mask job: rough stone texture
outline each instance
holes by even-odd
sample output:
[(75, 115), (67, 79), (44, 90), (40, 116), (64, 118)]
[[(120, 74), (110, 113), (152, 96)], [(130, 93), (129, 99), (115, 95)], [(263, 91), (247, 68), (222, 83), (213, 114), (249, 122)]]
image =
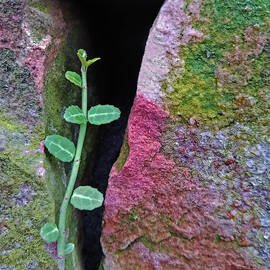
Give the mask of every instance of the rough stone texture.
[[(55, 261), (55, 243), (48, 245), (40, 238), (39, 232), (44, 223), (57, 220), (60, 202), (63, 196), (64, 186), (69, 169), (49, 155), (45, 157), (43, 141), (47, 134), (58, 133), (74, 140), (74, 131), (69, 124), (64, 122), (61, 115), (65, 107), (77, 101), (79, 91), (65, 80), (64, 74), (67, 69), (78, 70), (79, 66), (75, 66), (77, 45), (74, 41), (74, 30), (66, 21), (71, 20), (75, 28), (79, 26), (67, 14), (63, 14), (58, 1), (46, 1), (2, 0), (0, 4), (0, 146), (0, 182), (1, 188), (0, 205), (0, 269), (13, 269), (17, 270), (32, 269), (57, 269)], [(72, 242), (77, 243), (77, 225), (75, 215), (70, 211), (69, 216), (69, 238)], [(77, 251), (68, 257), (67, 269), (81, 269)], [(75, 32), (79, 34), (79, 28)]]
[(166, 0), (150, 32), (139, 77), (137, 94), (129, 119), (126, 138), (118, 160), (112, 169), (105, 201), (105, 209), (102, 242), (105, 255), (104, 268), (108, 270), (140, 270), (144, 269), (189, 270), (265, 270), (270, 268), (270, 141), (269, 86), (270, 62), (269, 25), (270, 5), (268, 0), (254, 1), (236, 0), (232, 1), (214, 0), (194, 0), (190, 1), (176, 0)]

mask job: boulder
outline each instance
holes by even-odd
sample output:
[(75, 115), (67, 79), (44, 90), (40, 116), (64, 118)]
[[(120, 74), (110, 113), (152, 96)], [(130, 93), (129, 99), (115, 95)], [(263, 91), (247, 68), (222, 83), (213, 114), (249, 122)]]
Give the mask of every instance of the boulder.
[(105, 257), (103, 267), (107, 270), (148, 270), (152, 269), (181, 270), (263, 270), (270, 269), (270, 138), (269, 87), (270, 63), (269, 24), (270, 5), (268, 0), (255, 1), (191, 0), (166, 0), (149, 34), (138, 81), (137, 94), (130, 114), (126, 135), (119, 158), (111, 170), (105, 202), (104, 222), (101, 240)]
[[(65, 11), (65, 7), (61, 7), (59, 1), (47, 1), (3, 0), (0, 4), (0, 145), (0, 182), (1, 188), (0, 207), (0, 269), (14, 269), (18, 270), (31, 269), (57, 269), (56, 262), (56, 243), (47, 244), (40, 238), (40, 228), (47, 222), (57, 222), (59, 207), (62, 200), (70, 165), (65, 165), (52, 157), (45, 155), (43, 141), (46, 135), (56, 133), (75, 139), (74, 128), (63, 120), (61, 114), (66, 107), (78, 101), (81, 93), (66, 80), (63, 74), (69, 69), (78, 71), (80, 67), (75, 54), (80, 45), (76, 39), (74, 33), (80, 34), (82, 30), (77, 22)], [(78, 240), (77, 223), (74, 213), (69, 211), (69, 240), (76, 244)], [(67, 256), (67, 269), (81, 269), (77, 249), (72, 256)]]

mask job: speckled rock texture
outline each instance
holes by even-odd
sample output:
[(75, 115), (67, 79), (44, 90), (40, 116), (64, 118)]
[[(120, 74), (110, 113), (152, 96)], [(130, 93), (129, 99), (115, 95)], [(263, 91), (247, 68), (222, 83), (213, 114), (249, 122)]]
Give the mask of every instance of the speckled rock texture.
[(137, 95), (129, 119), (126, 137), (120, 155), (111, 172), (106, 196), (102, 243), (105, 256), (103, 267), (107, 270), (245, 270), (270, 270), (270, 113), (269, 109), (270, 89), (270, 45), (269, 41), (270, 17), (270, 4), (268, 0), (234, 0), (230, 1), (218, 0), (166, 0), (150, 32), (146, 47), (138, 82)]
[[(74, 140), (74, 131), (69, 124), (65, 123), (60, 116), (65, 107), (77, 101), (79, 92), (65, 80), (64, 74), (71, 64), (76, 62), (75, 53), (78, 48), (73, 41), (72, 30), (63, 13), (58, 1), (47, 1), (1, 0), (0, 5), (0, 188), (1, 192), (0, 201), (0, 269), (25, 270), (23, 269), (44, 270), (57, 269), (55, 261), (55, 243), (48, 245), (40, 237), (39, 232), (44, 223), (57, 221), (59, 205), (63, 195), (66, 178), (69, 168), (58, 162), (53, 158), (45, 155), (43, 141), (46, 135), (57, 132)], [(69, 219), (69, 237), (71, 241), (77, 243), (76, 220), (70, 210)], [(80, 269), (78, 255), (76, 251), (67, 260), (68, 269)]]

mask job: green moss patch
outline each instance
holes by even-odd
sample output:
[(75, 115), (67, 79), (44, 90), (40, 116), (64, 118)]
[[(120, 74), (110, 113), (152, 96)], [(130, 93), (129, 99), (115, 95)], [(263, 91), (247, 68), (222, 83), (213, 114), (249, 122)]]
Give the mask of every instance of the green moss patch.
[(50, 7), (47, 0), (38, 0), (36, 1), (32, 0), (29, 4), (29, 6), (35, 8), (44, 13), (49, 13), (50, 9)]
[(120, 152), (120, 154), (115, 164), (116, 167), (118, 171), (121, 171), (128, 157), (129, 153), (129, 147), (127, 137), (127, 133), (124, 138), (124, 139)]
[[(179, 56), (184, 62), (183, 71), (179, 73), (179, 67), (172, 68), (168, 80), (163, 82), (163, 88), (166, 93), (166, 100), (173, 115), (180, 116), (182, 120), (187, 121), (192, 117), (214, 126), (226, 126), (235, 120), (244, 121), (255, 113), (261, 115), (265, 113), (265, 104), (260, 94), (263, 88), (270, 85), (267, 76), (269, 69), (269, 52), (266, 41), (269, 27), (270, 4), (268, 0), (255, 1), (235, 0), (231, 1), (209, 0), (204, 2), (200, 14), (201, 18), (193, 23), (193, 27), (204, 33), (204, 39), (199, 42), (192, 42), (187, 46), (181, 46)], [(258, 43), (266, 43), (265, 48), (259, 48)], [(167, 91), (171, 85), (174, 91)]]

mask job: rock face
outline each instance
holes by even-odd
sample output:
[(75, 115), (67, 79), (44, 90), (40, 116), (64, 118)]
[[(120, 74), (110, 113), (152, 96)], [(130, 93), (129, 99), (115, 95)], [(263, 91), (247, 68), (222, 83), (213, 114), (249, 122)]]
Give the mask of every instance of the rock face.
[[(67, 69), (78, 69), (79, 67), (72, 67), (70, 63), (75, 63), (77, 45), (72, 40), (72, 30), (67, 24), (57, 1), (2, 0), (0, 4), (0, 145), (0, 182), (1, 188), (0, 207), (0, 269), (36, 269), (57, 269), (55, 261), (55, 243), (47, 246), (40, 237), (39, 232), (44, 223), (57, 220), (59, 206), (63, 196), (65, 182), (68, 169), (51, 157), (46, 158), (42, 142), (47, 134), (58, 133), (72, 139), (74, 133), (69, 124), (65, 123), (61, 117), (64, 107), (76, 102), (79, 92), (65, 80), (64, 74)], [(77, 239), (76, 230), (76, 220), (71, 212), (70, 215), (69, 239), (76, 243)], [(68, 257), (67, 269), (80, 269), (77, 252)]]
[(119, 157), (111, 172), (106, 198), (102, 242), (105, 255), (104, 268), (108, 270), (120, 269), (125, 270), (159, 269), (174, 270), (255, 270), (270, 269), (270, 140), (269, 87), (270, 63), (269, 24), (270, 5), (268, 0), (256, 1), (237, 0), (233, 1), (213, 0), (200, 1), (166, 0), (150, 32), (139, 77), (137, 95), (129, 119), (126, 138)]

